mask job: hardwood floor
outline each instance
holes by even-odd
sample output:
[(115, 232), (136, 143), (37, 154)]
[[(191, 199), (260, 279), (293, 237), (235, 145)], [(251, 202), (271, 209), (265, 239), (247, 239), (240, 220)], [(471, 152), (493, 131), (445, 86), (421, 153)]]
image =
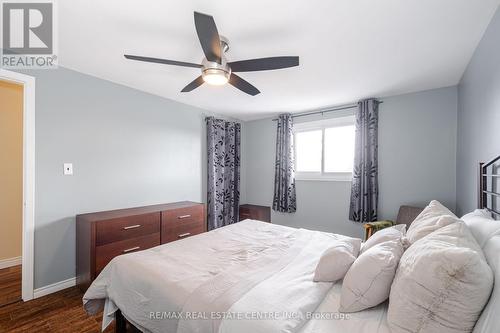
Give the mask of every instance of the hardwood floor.
[(10, 267), (8, 268), (0, 269), (0, 306), (6, 305), (17, 301), (21, 300), (21, 265)]
[[(20, 301), (12, 304), (0, 307), (0, 333), (9, 332), (15, 333), (19, 332), (54, 333), (62, 332), (67, 333), (75, 333), (100, 332), (102, 320), (102, 314), (94, 316), (88, 316), (83, 309), (82, 304), (82, 299), (83, 295), (77, 287), (73, 287), (62, 291), (27, 302)], [(104, 332), (109, 333), (114, 332), (114, 324)]]

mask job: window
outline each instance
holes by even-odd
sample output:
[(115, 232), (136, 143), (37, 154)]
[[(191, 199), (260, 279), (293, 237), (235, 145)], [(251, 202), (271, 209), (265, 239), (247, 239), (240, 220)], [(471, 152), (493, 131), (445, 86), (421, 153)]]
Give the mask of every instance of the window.
[(295, 167), (297, 180), (351, 180), (354, 157), (355, 131), (354, 116), (343, 117), (311, 122), (301, 123), (294, 124)]

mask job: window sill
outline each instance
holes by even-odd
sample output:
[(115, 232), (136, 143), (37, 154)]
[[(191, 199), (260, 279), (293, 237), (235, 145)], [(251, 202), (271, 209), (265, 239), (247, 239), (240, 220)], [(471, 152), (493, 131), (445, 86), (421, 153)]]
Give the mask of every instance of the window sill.
[(323, 173), (318, 172), (295, 172), (295, 181), (309, 181), (340, 182), (352, 182), (352, 173), (350, 172)]
[(295, 179), (296, 181), (317, 182), (352, 182), (352, 178), (345, 178), (341, 177), (335, 178), (315, 178), (299, 177), (301, 178), (296, 177)]

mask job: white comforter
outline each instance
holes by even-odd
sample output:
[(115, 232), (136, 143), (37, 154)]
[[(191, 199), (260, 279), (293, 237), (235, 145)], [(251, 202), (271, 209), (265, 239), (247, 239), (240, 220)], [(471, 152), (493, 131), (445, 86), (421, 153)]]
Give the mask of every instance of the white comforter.
[[(190, 333), (198, 332), (202, 333), (317, 332), (337, 332), (344, 332), (351, 327), (363, 327), (363, 332), (376, 332), (386, 315), (383, 308), (373, 310), (369, 320), (358, 321), (356, 317), (343, 318), (334, 310), (329, 310), (338, 295), (339, 287), (328, 283), (314, 283), (312, 279), (316, 265), (322, 252), (336, 240), (344, 236), (300, 229), (294, 229), (251, 220), (242, 222), (193, 237), (159, 246), (152, 249), (117, 257), (106, 267), (84, 295), (84, 307), (90, 313), (95, 313), (105, 304), (103, 329), (110, 323), (119, 307), (127, 319), (145, 332)], [(308, 320), (321, 303), (322, 311), (332, 318)]]

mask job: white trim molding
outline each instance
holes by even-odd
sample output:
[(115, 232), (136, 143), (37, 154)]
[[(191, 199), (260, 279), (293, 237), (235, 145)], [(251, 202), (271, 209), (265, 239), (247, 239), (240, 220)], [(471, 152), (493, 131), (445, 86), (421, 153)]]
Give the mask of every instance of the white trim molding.
[(1, 259), (0, 262), (0, 269), (3, 269), (15, 266), (21, 265), (22, 263), (22, 257), (13, 257), (15, 258)]
[(30, 76), (6, 70), (0, 69), (0, 79), (19, 84), (23, 86), (24, 107), (23, 114), (23, 216), (23, 233), (22, 256), (22, 298), (24, 302), (33, 299), (34, 289), (34, 228), (35, 206), (35, 78)]
[(335, 182), (352, 182), (352, 173), (322, 173), (324, 174), (318, 173), (305, 173), (303, 172), (297, 175), (296, 173), (296, 181), (311, 181), (316, 182), (314, 181)]
[(34, 299), (39, 298), (68, 288), (74, 287), (76, 284), (76, 277), (74, 277), (69, 279), (51, 284), (34, 290)]

